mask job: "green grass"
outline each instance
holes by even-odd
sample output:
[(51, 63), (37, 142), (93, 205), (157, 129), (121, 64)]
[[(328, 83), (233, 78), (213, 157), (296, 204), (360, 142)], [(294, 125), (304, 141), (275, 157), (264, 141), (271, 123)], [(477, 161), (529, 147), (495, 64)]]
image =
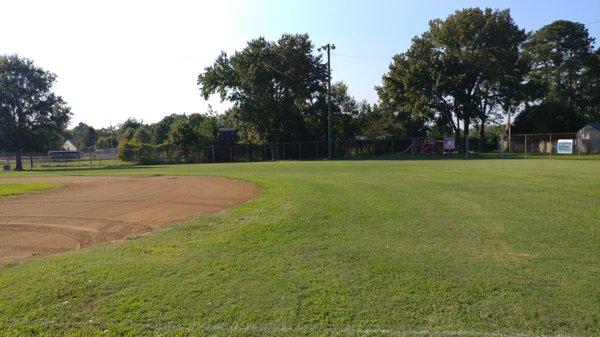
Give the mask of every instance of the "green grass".
[(10, 196), (29, 193), (42, 191), (57, 188), (61, 186), (60, 184), (50, 183), (4, 183), (0, 178), (0, 197)]
[[(219, 175), (252, 181), (260, 186), (263, 192), (254, 200), (231, 210), (161, 230), (149, 235), (44, 258), (0, 264), (0, 330), (5, 335), (89, 335), (108, 336), (170, 335), (266, 336), (295, 335), (444, 336), (499, 336), (503, 334), (600, 336), (600, 161), (594, 160), (432, 160), (408, 161), (290, 162), (164, 166), (80, 171), (76, 174), (180, 175)], [(34, 172), (9, 175), (40, 175)]]

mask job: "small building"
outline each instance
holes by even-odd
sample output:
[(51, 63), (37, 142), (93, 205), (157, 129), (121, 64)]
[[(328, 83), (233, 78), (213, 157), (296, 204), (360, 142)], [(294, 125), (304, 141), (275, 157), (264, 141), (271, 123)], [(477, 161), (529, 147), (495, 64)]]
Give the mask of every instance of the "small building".
[(600, 153), (600, 122), (594, 122), (585, 126), (577, 132), (577, 138), (580, 143), (580, 148), (582, 153)]
[(79, 159), (80, 157), (80, 152), (76, 151), (69, 151), (59, 150), (57, 151), (50, 151), (48, 154), (50, 158), (54, 160), (69, 159)]
[(68, 140), (66, 140), (66, 141), (63, 145), (61, 150), (54, 151), (50, 151), (48, 154), (50, 158), (54, 160), (69, 159), (79, 159), (80, 157), (80, 153), (74, 145)]

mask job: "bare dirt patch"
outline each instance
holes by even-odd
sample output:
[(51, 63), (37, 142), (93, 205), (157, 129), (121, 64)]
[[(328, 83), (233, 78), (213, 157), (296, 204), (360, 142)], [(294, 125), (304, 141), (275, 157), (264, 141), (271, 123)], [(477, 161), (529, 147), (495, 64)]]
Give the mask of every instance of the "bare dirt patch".
[(248, 200), (258, 193), (258, 188), (251, 184), (235, 180), (216, 177), (174, 177), (159, 176), (155, 177), (56, 177), (34, 178), (8, 178), (1, 180), (9, 183), (32, 182), (53, 182), (67, 184), (64, 188), (43, 193), (0, 198), (0, 260), (16, 259), (31, 256), (41, 256), (89, 246), (97, 243), (118, 240), (130, 235), (145, 233), (164, 226), (185, 221), (202, 214), (217, 212)]

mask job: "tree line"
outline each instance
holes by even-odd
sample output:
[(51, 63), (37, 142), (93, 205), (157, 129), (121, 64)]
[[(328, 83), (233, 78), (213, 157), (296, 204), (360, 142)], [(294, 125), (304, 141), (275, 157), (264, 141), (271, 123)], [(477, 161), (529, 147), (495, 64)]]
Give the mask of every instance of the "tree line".
[[(492, 144), (503, 130), (502, 126), (508, 114), (515, 116), (512, 128), (515, 133), (563, 132), (576, 131), (588, 122), (600, 120), (600, 49), (595, 49), (593, 40), (584, 24), (565, 20), (555, 21), (533, 32), (519, 28), (508, 10), (468, 8), (456, 12), (444, 19), (431, 20), (427, 31), (413, 38), (408, 50), (393, 56), (389, 68), (376, 88), (378, 101), (372, 104), (352, 98), (344, 82), (332, 84), (333, 138), (338, 139), (353, 139), (361, 137), (402, 137), (454, 135), (467, 141), (475, 133), (481, 150), (485, 150), (486, 139)], [(219, 115), (210, 109), (202, 114), (169, 115), (150, 125), (130, 118), (115, 128), (96, 129), (82, 122), (71, 130), (65, 129), (72, 114), (66, 103), (51, 90), (57, 76), (34, 65), (32, 61), (14, 55), (0, 56), (0, 149), (17, 152), (17, 169), (22, 151), (45, 151), (57, 148), (65, 138), (71, 139), (81, 151), (118, 146), (122, 149), (143, 146), (175, 146), (182, 149), (218, 143), (218, 127), (235, 127), (240, 143), (255, 144), (323, 140), (327, 133), (327, 68), (307, 34), (284, 34), (274, 42), (261, 37), (250, 41), (245, 48), (230, 55), (223, 53), (198, 75), (198, 88), (205, 100), (215, 94), (232, 106)]]

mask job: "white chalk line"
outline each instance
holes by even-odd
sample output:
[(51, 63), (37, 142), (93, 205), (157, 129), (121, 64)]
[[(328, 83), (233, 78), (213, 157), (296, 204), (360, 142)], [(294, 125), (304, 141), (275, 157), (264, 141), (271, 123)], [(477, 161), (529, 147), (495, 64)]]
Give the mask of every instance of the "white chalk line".
[(401, 336), (433, 337), (437, 336), (446, 337), (458, 336), (471, 337), (583, 337), (582, 335), (564, 334), (539, 334), (507, 332), (488, 332), (464, 330), (424, 329), (406, 330), (378, 328), (354, 328), (350, 327), (340, 328), (332, 328), (308, 326), (285, 326), (246, 324), (241, 325), (233, 324), (185, 324), (168, 322), (159, 324), (153, 323), (118, 321), (71, 321), (40, 319), (29, 320), (11, 319), (0, 320), (5, 324), (12, 325), (38, 325), (71, 326), (88, 326), (102, 328), (107, 328), (111, 325), (142, 328), (158, 331), (172, 330), (185, 330), (199, 332), (244, 332), (298, 334), (309, 334), (313, 333), (335, 335), (378, 335)]

